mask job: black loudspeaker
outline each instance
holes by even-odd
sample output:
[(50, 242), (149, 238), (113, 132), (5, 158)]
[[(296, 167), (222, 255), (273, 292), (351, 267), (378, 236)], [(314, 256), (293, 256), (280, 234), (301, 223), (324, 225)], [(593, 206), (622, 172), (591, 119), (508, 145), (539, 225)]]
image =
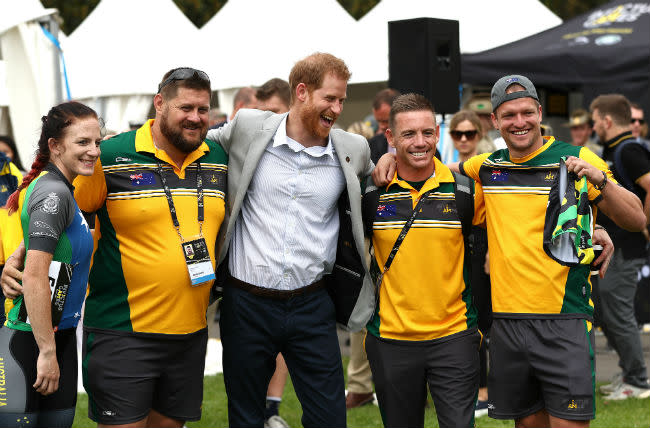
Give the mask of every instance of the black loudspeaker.
[(460, 109), (460, 96), (459, 92), (460, 74), (459, 21), (430, 18), (418, 18), (407, 20), (388, 22), (389, 48), (389, 87), (396, 89), (403, 93), (413, 92), (422, 94), (431, 101), (437, 113), (454, 113)]

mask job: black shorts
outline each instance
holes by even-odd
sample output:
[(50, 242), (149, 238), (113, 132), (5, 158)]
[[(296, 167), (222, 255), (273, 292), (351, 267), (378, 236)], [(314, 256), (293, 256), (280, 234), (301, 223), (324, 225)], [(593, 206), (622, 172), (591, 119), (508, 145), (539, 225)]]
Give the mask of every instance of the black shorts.
[(12, 329), (5, 326), (0, 329), (0, 426), (8, 426), (3, 420), (3, 416), (23, 414), (30, 420), (40, 413), (70, 409), (74, 409), (76, 405), (77, 389), (77, 358), (75, 329), (58, 330), (55, 334), (56, 351), (60, 374), (58, 390), (47, 396), (43, 396), (34, 389), (33, 385), (36, 381), (37, 371), (36, 366), (39, 350), (32, 332)]
[(490, 358), (490, 368), (488, 384), (490, 399), (489, 416), (498, 419), (519, 419), (545, 409), (552, 416), (568, 420), (590, 420), (595, 418), (595, 373), (594, 340), (593, 332), (588, 330), (588, 321), (581, 319), (494, 319), (491, 330), (491, 338), (489, 350)]
[(203, 380), (207, 342), (207, 328), (188, 335), (155, 335), (133, 334), (84, 328), (82, 369), (83, 383), (89, 398), (88, 417), (97, 423), (111, 425), (132, 423), (144, 419), (152, 409), (172, 419), (184, 421), (200, 420), (203, 394)]

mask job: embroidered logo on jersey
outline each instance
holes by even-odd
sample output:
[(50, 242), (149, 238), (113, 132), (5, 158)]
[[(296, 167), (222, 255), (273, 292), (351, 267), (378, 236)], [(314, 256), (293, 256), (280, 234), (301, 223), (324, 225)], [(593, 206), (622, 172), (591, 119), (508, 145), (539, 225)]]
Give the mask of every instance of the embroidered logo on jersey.
[(544, 180), (546, 181), (550, 181), (552, 182), (555, 178), (555, 174), (552, 172), (550, 171), (545, 175)]
[(456, 212), (456, 209), (449, 206), (449, 204), (445, 204), (443, 208), (442, 206), (442, 213), (445, 214)]
[(380, 217), (386, 217), (395, 216), (396, 214), (396, 206), (391, 204), (379, 204), (377, 208), (377, 216)]
[(6, 185), (2, 185), (0, 188), (0, 192), (4, 193), (7, 192), (8, 192), (8, 187)]
[(507, 181), (509, 174), (507, 171), (496, 170), (492, 170), (491, 177), (492, 181)]
[(42, 211), (48, 214), (57, 214), (59, 210), (59, 203), (60, 199), (56, 193), (52, 192), (53, 193), (49, 193), (43, 203)]
[(115, 162), (131, 162), (133, 161), (129, 158), (125, 157), (116, 157), (115, 160)]
[(149, 172), (145, 172), (141, 173), (130, 174), (129, 178), (131, 179), (131, 184), (135, 186), (150, 185), (155, 184), (155, 178), (153, 173)]
[(217, 184), (219, 181), (216, 175), (212, 174), (210, 179), (210, 183), (215, 184)]

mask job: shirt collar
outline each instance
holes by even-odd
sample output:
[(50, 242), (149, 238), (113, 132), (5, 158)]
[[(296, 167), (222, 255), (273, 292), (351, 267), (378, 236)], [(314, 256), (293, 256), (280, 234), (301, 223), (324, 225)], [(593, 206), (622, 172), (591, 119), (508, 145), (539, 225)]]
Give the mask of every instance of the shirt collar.
[(629, 138), (633, 138), (632, 135), (631, 131), (627, 131), (623, 133), (618, 135), (611, 139), (604, 142), (603, 145), (606, 147), (614, 147), (624, 140)]
[[(434, 156), (433, 160), (434, 164), (434, 173), (426, 181), (418, 193), (421, 194), (437, 187), (442, 183), (454, 181), (451, 171), (439, 160)], [(399, 178), (396, 170), (394, 177), (386, 187), (387, 189), (394, 184), (406, 189), (411, 189), (415, 190), (407, 181)]]
[(319, 146), (305, 147), (299, 142), (288, 137), (286, 133), (286, 126), (288, 115), (285, 115), (275, 133), (273, 139), (273, 147), (277, 147), (282, 145), (286, 145), (295, 152), (306, 151), (304, 152), (314, 157), (320, 157), (328, 154), (334, 160), (334, 147), (332, 143), (331, 134), (328, 137), (328, 142), (326, 146)]

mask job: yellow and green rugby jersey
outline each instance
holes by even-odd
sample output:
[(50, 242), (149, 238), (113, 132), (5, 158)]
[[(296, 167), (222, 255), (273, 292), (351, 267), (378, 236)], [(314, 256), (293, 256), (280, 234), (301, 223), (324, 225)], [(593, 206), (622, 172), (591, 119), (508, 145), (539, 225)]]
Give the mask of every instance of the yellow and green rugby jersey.
[(168, 204), (157, 170), (157, 158), (161, 162), (175, 205), (182, 235), (186, 240), (199, 234), (196, 178), (198, 161), (201, 165), (204, 196), (205, 218), (202, 229), (214, 267), (216, 237), (223, 219), (227, 172), (227, 156), (219, 144), (206, 140), (188, 156), (180, 170), (165, 152), (156, 148), (153, 143), (150, 120), (138, 130), (121, 134), (102, 143), (100, 159), (91, 177), (79, 176), (75, 181), (75, 197), (82, 211), (97, 213), (94, 256), (89, 278), (89, 292), (86, 302), (84, 321), (85, 327), (143, 333), (185, 334), (194, 332), (206, 327), (206, 313), (212, 281), (192, 288), (181, 245), (180, 239), (173, 224)]
[[(547, 255), (543, 248), (543, 234), (547, 205), (551, 186), (559, 169), (559, 161), (562, 156), (574, 156), (585, 160), (607, 174), (609, 180), (615, 182), (605, 162), (588, 149), (558, 141), (551, 137), (545, 137), (543, 146), (524, 158), (510, 158), (508, 150), (502, 150), (473, 157), (460, 165), (461, 172), (477, 181), (477, 187), (482, 186), (485, 201), (492, 294), (492, 308), (495, 317), (522, 318), (530, 317), (541, 318), (590, 318), (593, 314), (593, 305), (590, 300), (591, 288), (589, 277), (589, 266), (566, 267), (556, 262)], [(601, 199), (600, 192), (588, 183), (588, 197), (593, 207)]]
[[(477, 324), (477, 314), (473, 305), (468, 268), (469, 260), (464, 261), (464, 244), (460, 220), (456, 208), (453, 185), (454, 179), (449, 169), (435, 158), (435, 174), (427, 180), (419, 191), (396, 175), (388, 186), (380, 192), (379, 205), (374, 219), (372, 241), (378, 266), (382, 270), (402, 228), (411, 215), (414, 207), (422, 194), (432, 189), (408, 232), (380, 286), (377, 310), (367, 327), (369, 333), (381, 338), (408, 341), (431, 341), (475, 328)], [(479, 225), (482, 211), (482, 195), (476, 193), (474, 223)]]

